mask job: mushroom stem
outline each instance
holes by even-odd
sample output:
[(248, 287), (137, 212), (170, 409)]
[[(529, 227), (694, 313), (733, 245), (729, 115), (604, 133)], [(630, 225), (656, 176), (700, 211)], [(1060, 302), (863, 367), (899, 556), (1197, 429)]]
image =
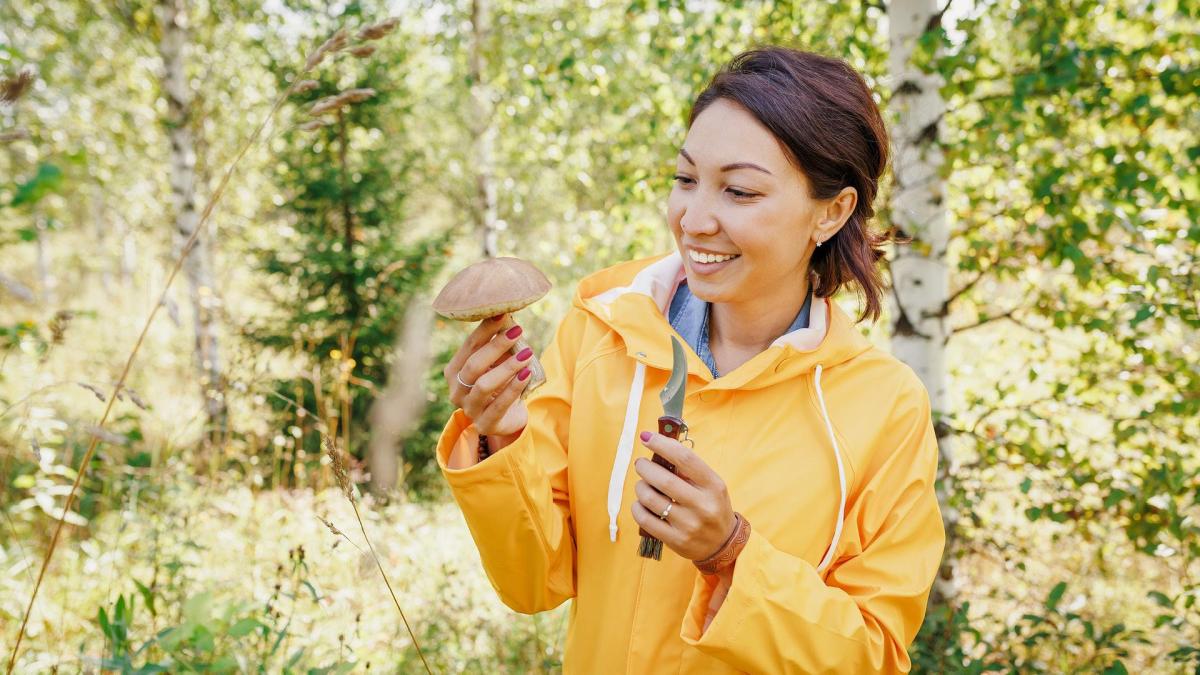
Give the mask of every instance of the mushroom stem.
[[(529, 360), (526, 365), (531, 371), (531, 375), (520, 397), (524, 400), (531, 392), (546, 381), (545, 372), (535, 353)], [(529, 346), (522, 334), (510, 350), (510, 354), (514, 355)], [(511, 313), (505, 313), (502, 326), (499, 332), (505, 332), (516, 324)]]

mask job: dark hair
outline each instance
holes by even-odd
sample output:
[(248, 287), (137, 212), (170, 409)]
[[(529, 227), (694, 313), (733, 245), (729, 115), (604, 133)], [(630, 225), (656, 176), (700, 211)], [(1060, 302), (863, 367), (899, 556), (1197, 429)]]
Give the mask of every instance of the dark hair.
[(877, 262), (885, 255), (882, 246), (894, 238), (892, 232), (873, 232), (866, 226), (875, 213), (873, 203), (889, 154), (887, 129), (868, 86), (859, 73), (842, 60), (780, 46), (767, 46), (740, 53), (721, 69), (694, 102), (687, 124), (689, 129), (698, 115), (718, 98), (737, 102), (755, 116), (780, 142), (793, 165), (803, 172), (811, 185), (810, 196), (815, 199), (830, 199), (847, 186), (855, 187), (858, 197), (854, 212), (839, 231), (814, 252), (810, 267), (819, 276), (814, 293), (821, 298), (834, 295), (844, 283), (856, 283), (866, 304), (857, 321), (870, 317), (873, 323), (880, 316), (884, 283)]

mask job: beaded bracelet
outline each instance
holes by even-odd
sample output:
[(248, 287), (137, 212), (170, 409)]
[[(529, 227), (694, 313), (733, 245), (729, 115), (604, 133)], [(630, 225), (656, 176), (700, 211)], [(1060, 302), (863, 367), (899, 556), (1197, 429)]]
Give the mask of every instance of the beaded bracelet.
[(489, 456), (490, 452), (486, 435), (480, 434), (479, 437), (479, 460), (481, 461)]
[(733, 532), (725, 543), (716, 553), (702, 561), (692, 561), (701, 573), (707, 575), (716, 575), (733, 564), (737, 557), (748, 541), (751, 529), (749, 522), (740, 513), (735, 512), (736, 525)]

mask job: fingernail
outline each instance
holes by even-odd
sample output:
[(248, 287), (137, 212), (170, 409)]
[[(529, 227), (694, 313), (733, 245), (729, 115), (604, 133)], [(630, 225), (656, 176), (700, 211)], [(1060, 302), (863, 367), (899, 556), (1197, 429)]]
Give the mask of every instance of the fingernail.
[(531, 370), (528, 368), (524, 368), (518, 373), (517, 378), (518, 380), (523, 381), (527, 379), (531, 374)]
[(525, 361), (529, 359), (533, 354), (533, 350), (527, 346), (526, 348), (522, 350), (515, 356), (518, 361)]
[(640, 433), (640, 437), (643, 442), (647, 442), (651, 437), (652, 433), (648, 431), (644, 431)]
[(522, 328), (518, 325), (519, 326), (514, 326), (506, 332), (506, 337), (510, 339), (514, 339), (518, 337), (522, 332)]

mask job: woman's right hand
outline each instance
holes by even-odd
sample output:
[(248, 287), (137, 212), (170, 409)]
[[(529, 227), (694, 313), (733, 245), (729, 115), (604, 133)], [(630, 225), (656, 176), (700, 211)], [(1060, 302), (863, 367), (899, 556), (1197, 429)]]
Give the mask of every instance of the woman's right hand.
[[(474, 423), (480, 435), (508, 436), (516, 435), (527, 425), (528, 411), (520, 395), (532, 375), (526, 366), (533, 354), (531, 347), (516, 355), (508, 354), (520, 335), (519, 327), (514, 326), (508, 334), (501, 332), (504, 314), (481, 321), (468, 337), (444, 369), (451, 402), (463, 410)], [(459, 380), (474, 386), (463, 386)]]

